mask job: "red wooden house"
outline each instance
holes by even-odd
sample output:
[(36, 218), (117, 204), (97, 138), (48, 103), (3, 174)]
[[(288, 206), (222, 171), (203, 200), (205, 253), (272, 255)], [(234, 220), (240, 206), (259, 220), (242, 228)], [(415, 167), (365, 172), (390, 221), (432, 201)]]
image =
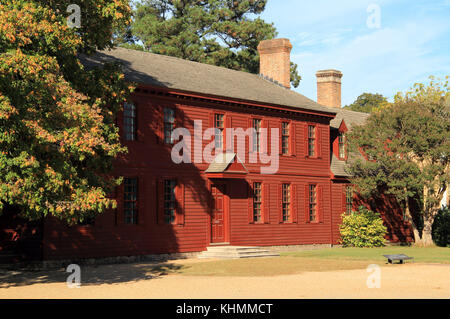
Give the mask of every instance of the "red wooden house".
[[(114, 193), (118, 203), (117, 209), (101, 213), (92, 224), (69, 227), (51, 217), (44, 219), (41, 231), (41, 258), (45, 260), (89, 258), (203, 251), (213, 242), (233, 245), (276, 246), (314, 244), (338, 244), (340, 215), (356, 204), (349, 187), (348, 175), (345, 171), (345, 133), (352, 125), (361, 124), (368, 115), (340, 109), (340, 71), (328, 70), (318, 72), (318, 103), (289, 89), (289, 55), (292, 47), (286, 38), (261, 42), (259, 47), (261, 62), (260, 75), (252, 74), (160, 55), (120, 48), (100, 52), (84, 61), (89, 66), (99, 66), (106, 61), (118, 61), (123, 63), (127, 80), (138, 83), (138, 87), (117, 119), (123, 143), (128, 147), (129, 153), (118, 159), (115, 165), (115, 174), (124, 177), (123, 185)], [(189, 143), (192, 161), (176, 164), (172, 158), (172, 149), (178, 141), (173, 134), (175, 128), (185, 128), (191, 135), (203, 137), (200, 143)], [(386, 207), (385, 220), (392, 225), (389, 239), (393, 241), (408, 240), (408, 229), (394, 208)], [(263, 174), (261, 169), (270, 165), (260, 161), (252, 162), (250, 158), (262, 148), (263, 129), (267, 130), (268, 143), (264, 147), (278, 158), (278, 170), (272, 174)], [(227, 147), (227, 129), (254, 129), (241, 146)], [(211, 142), (225, 153), (211, 161), (205, 161), (203, 152)], [(212, 139), (204, 139), (206, 128), (216, 128)], [(274, 128), (279, 134), (276, 140), (270, 139)], [(196, 123), (202, 123), (202, 130), (198, 130)]]

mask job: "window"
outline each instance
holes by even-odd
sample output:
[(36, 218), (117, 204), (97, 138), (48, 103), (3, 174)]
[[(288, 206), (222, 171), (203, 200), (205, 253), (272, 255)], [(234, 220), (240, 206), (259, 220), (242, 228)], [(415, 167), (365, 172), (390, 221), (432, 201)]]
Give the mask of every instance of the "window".
[(315, 126), (311, 125), (309, 125), (308, 128), (308, 156), (310, 157), (314, 157), (316, 154), (315, 146), (316, 144), (316, 133)]
[(351, 186), (349, 186), (345, 188), (346, 194), (346, 210), (345, 210), (347, 214), (350, 214), (352, 212), (353, 204), (353, 190)]
[(287, 122), (283, 122), (282, 125), (282, 154), (284, 155), (288, 155), (289, 153), (289, 142), (290, 124)]
[(224, 130), (224, 115), (222, 114), (215, 114), (214, 121), (214, 127), (218, 130), (215, 135), (215, 148), (218, 150), (223, 148), (224, 134), (223, 136)]
[(344, 159), (346, 158), (345, 141), (345, 135), (342, 133), (341, 133), (338, 138), (339, 157), (340, 159)]
[(253, 127), (254, 131), (253, 140), (253, 152), (259, 152), (260, 150), (260, 143), (261, 125), (261, 120), (259, 119), (253, 119)]
[(136, 108), (134, 104), (130, 103), (125, 103), (124, 106), (123, 126), (125, 139), (127, 141), (132, 141), (136, 140)]
[(175, 222), (176, 210), (176, 196), (175, 198), (176, 181), (174, 180), (164, 180), (164, 217), (165, 223), (170, 224)]
[(125, 224), (137, 224), (138, 208), (137, 210), (138, 190), (138, 178), (125, 178), (124, 181), (124, 220)]
[(261, 220), (262, 196), (262, 186), (261, 182), (256, 182), (254, 183), (253, 184), (253, 221), (256, 222), (260, 222)]
[(316, 189), (316, 185), (309, 185), (309, 221), (313, 222), (316, 221), (317, 213), (317, 202)]
[(289, 184), (282, 184), (282, 214), (283, 222), (290, 222), (291, 220), (291, 185)]
[(170, 108), (164, 108), (164, 142), (170, 144), (174, 143), (173, 142), (172, 134), (175, 125), (174, 110)]

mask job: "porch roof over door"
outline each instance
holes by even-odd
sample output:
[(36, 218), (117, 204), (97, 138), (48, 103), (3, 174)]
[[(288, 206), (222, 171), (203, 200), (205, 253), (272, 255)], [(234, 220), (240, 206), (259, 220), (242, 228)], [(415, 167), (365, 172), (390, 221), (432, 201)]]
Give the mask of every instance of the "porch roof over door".
[(236, 153), (228, 152), (218, 154), (205, 172), (208, 178), (241, 178), (245, 177), (248, 173), (248, 171), (244, 164), (239, 158)]

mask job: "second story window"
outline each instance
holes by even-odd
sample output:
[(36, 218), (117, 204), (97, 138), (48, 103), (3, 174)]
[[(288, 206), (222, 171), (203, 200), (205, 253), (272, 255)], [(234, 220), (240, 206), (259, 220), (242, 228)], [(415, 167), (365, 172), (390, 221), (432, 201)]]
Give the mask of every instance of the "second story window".
[(124, 181), (124, 220), (125, 224), (137, 224), (138, 210), (137, 206), (138, 196), (138, 178), (125, 178)]
[(173, 142), (172, 133), (174, 129), (175, 123), (174, 110), (170, 108), (164, 108), (164, 142), (168, 144), (172, 144)]
[(214, 119), (214, 127), (218, 130), (215, 135), (215, 148), (218, 149), (218, 150), (223, 148), (224, 132), (224, 115), (222, 114), (215, 114)]
[(316, 189), (316, 185), (309, 185), (309, 221), (313, 221), (312, 222), (316, 221), (317, 209), (317, 202)]
[(124, 136), (126, 141), (132, 141), (136, 140), (136, 108), (134, 104), (130, 103), (125, 103), (124, 106), (123, 120), (123, 124)]
[(311, 125), (309, 125), (308, 128), (308, 156), (310, 157), (314, 157), (316, 154), (316, 131), (315, 126)]
[(339, 157), (340, 159), (344, 159), (346, 158), (345, 141), (345, 135), (342, 133), (340, 133), (338, 139)]
[(253, 221), (255, 222), (259, 222), (261, 221), (261, 217), (262, 197), (262, 186), (261, 182), (255, 182), (253, 185)]
[(291, 185), (289, 184), (282, 184), (282, 214), (283, 222), (290, 222), (291, 220)]
[(287, 122), (283, 122), (282, 125), (282, 154), (284, 155), (288, 155), (289, 153), (289, 142), (290, 124)]
[(253, 140), (253, 152), (259, 152), (260, 150), (260, 146), (261, 124), (261, 120), (259, 119), (253, 119), (253, 127), (254, 131)]

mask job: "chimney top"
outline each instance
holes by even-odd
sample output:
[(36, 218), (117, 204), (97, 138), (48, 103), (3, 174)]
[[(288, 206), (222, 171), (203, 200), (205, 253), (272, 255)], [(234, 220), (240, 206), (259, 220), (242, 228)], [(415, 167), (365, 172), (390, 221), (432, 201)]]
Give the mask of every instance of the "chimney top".
[(279, 51), (290, 53), (292, 46), (289, 39), (285, 38), (276, 38), (278, 39), (264, 40), (259, 43), (259, 44), (257, 48), (260, 53), (272, 53), (281, 52)]
[(260, 74), (265, 77), (270, 78), (279, 83), (286, 88), (290, 88), (290, 54), (292, 47), (292, 45), (288, 39), (284, 38), (280, 38), (276, 39), (266, 40), (260, 42), (257, 48), (260, 56)]
[(317, 79), (317, 101), (318, 103), (326, 106), (340, 108), (341, 106), (341, 79), (343, 75), (341, 71), (332, 69), (322, 70), (317, 71), (316, 75)]
[(328, 69), (326, 70), (320, 70), (316, 72), (317, 81), (320, 82), (336, 82), (341, 83), (341, 79), (343, 75), (341, 71), (333, 69)]

